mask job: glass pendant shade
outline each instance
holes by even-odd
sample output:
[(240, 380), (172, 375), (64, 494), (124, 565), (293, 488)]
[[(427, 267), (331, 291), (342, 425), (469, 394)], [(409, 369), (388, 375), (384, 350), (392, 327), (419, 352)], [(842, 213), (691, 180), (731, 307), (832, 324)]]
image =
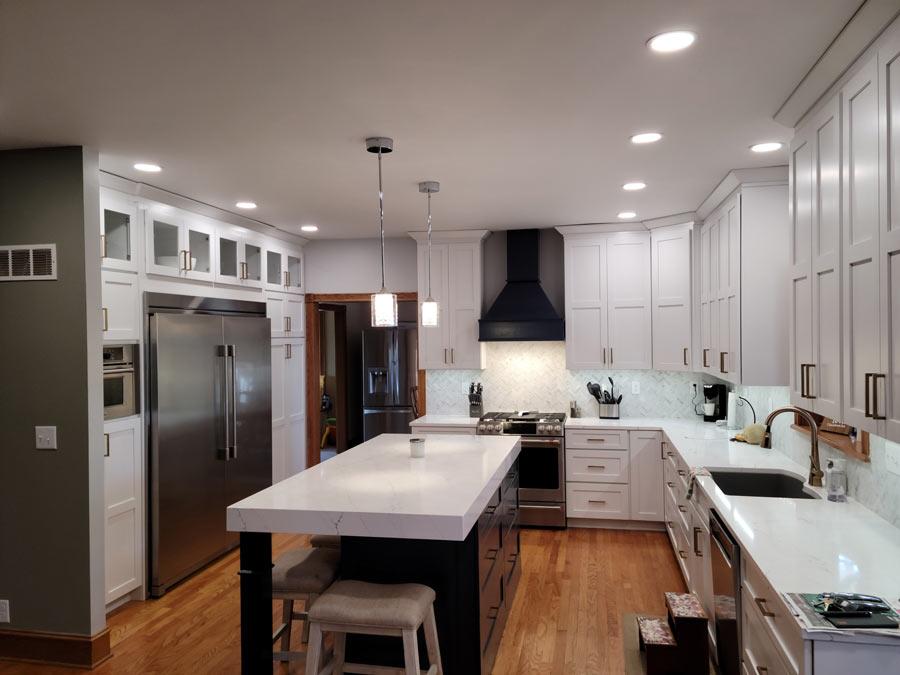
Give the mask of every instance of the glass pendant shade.
[(374, 327), (396, 327), (398, 324), (398, 311), (397, 298), (396, 294), (387, 291), (383, 289), (378, 293), (372, 294), (371, 299), (371, 325)]
[(439, 304), (434, 300), (430, 298), (421, 303), (421, 325), (425, 327), (435, 327), (439, 326)]

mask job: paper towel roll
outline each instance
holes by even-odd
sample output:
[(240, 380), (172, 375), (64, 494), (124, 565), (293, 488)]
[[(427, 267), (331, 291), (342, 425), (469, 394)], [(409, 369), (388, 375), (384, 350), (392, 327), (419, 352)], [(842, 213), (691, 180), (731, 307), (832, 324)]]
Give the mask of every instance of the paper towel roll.
[(729, 392), (727, 399), (727, 420), (726, 425), (728, 429), (738, 429), (739, 427), (737, 420), (737, 395), (733, 392)]

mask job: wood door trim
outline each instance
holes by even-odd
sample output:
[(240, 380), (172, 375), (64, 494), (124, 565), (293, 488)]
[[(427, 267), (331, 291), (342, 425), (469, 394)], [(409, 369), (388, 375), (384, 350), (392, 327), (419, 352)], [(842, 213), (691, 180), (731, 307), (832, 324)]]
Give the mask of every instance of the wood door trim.
[[(370, 302), (371, 293), (309, 294), (305, 294), (306, 375), (306, 467), (312, 467), (320, 462), (320, 407), (319, 386), (321, 355), (319, 309), (322, 304), (358, 302)], [(421, 415), (426, 414), (425, 379), (425, 371), (419, 370), (418, 380), (419, 384), (418, 395), (419, 411)], [(418, 301), (417, 292), (399, 292), (397, 296), (398, 301)]]
[(92, 636), (36, 631), (0, 630), (0, 659), (37, 663), (70, 666), (82, 668), (92, 668), (112, 657), (110, 642), (110, 630), (107, 628)]

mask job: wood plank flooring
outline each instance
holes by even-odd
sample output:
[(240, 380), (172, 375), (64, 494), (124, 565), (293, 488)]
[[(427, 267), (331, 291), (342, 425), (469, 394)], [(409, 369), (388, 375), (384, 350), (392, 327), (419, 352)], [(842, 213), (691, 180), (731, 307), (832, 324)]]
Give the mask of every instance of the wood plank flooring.
[[(663, 592), (685, 590), (666, 533), (570, 529), (562, 531), (523, 530), (522, 535), (523, 574), (516, 599), (502, 640), (493, 675), (603, 675), (623, 672), (622, 614), (640, 612), (664, 614)], [(95, 670), (98, 675), (144, 673), (239, 673), (239, 624), (238, 559), (235, 551), (179, 586), (159, 600), (128, 604), (109, 617), (113, 657)], [(0, 661), (0, 675), (70, 675), (78, 670)], [(306, 543), (306, 537), (275, 536), (275, 553)], [(275, 673), (303, 674), (302, 663), (276, 666)], [(273, 623), (280, 612), (280, 603), (273, 603)], [(299, 642), (299, 630), (295, 631), (295, 644)]]

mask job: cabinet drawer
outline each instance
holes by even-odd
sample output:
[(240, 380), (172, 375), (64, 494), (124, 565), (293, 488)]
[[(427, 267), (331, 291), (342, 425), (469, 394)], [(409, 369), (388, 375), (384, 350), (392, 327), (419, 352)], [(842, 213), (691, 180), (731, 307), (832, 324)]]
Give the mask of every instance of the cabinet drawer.
[[(666, 518), (673, 520), (678, 524), (686, 531), (690, 531), (689, 520), (689, 506), (685, 494), (676, 482), (676, 488), (672, 489), (667, 484), (665, 491), (667, 496), (666, 505)], [(673, 517), (669, 517), (670, 512)]]
[(674, 528), (675, 549), (674, 551), (677, 562), (684, 578), (689, 588), (691, 587), (689, 559), (690, 551), (690, 540), (687, 533), (688, 531), (681, 520), (676, 518)]
[(751, 595), (745, 588), (742, 594), (742, 646), (743, 650), (742, 659), (747, 670), (754, 675), (796, 675), (797, 671), (789, 665), (778, 647), (764, 626)]
[(566, 449), (566, 481), (583, 482), (620, 483), (629, 483), (629, 455), (627, 451), (616, 450)]
[(785, 655), (795, 671), (799, 671), (802, 663), (803, 641), (801, 632), (782, 597), (772, 588), (759, 569), (748, 556), (742, 555), (744, 602), (746, 610), (755, 616), (758, 620), (770, 633), (775, 643)]
[(568, 483), (566, 488), (567, 502), (566, 506), (568, 516), (574, 518), (628, 519), (630, 514), (629, 507), (629, 489), (627, 485), (613, 484), (583, 483)]
[(624, 430), (570, 430), (566, 432), (566, 448), (599, 449), (629, 450), (628, 432)]

